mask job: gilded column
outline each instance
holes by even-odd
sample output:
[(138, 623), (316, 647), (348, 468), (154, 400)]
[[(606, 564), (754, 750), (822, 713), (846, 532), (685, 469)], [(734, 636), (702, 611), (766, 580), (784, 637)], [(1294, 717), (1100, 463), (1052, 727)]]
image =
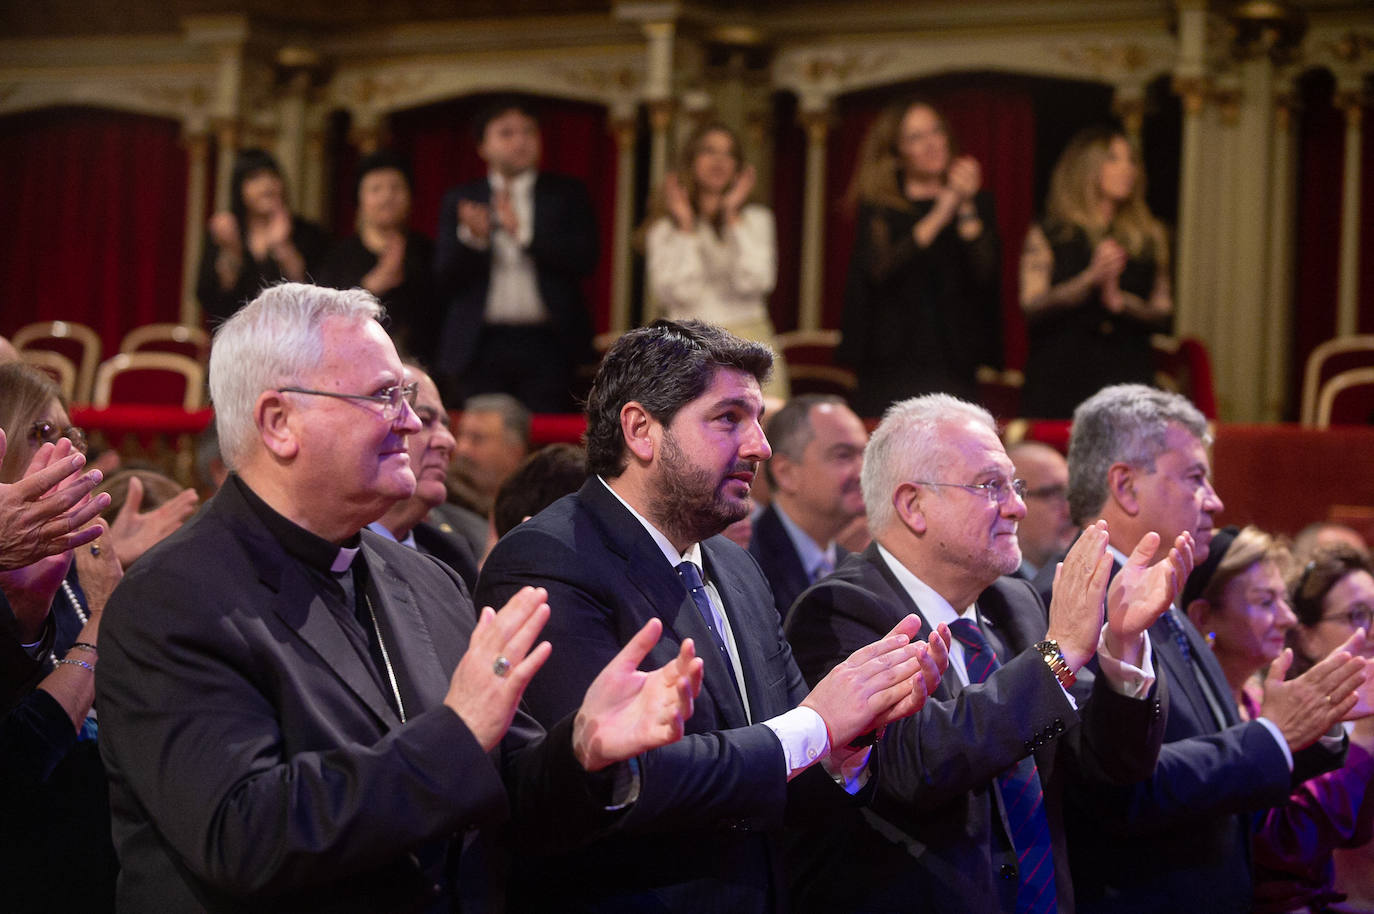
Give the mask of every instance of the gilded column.
[(826, 108), (801, 111), (799, 118), (807, 133), (806, 170), (800, 274), (798, 328), (804, 330), (821, 329), (822, 316), (822, 297), (827, 140), (830, 127), (830, 110)]
[(1203, 182), (1203, 115), (1207, 90), (1205, 54), (1207, 7), (1205, 0), (1179, 0), (1179, 59), (1174, 71), (1173, 89), (1182, 99), (1183, 118), (1181, 143), (1180, 192), (1177, 230), (1175, 283), (1176, 327), (1180, 335), (1197, 332), (1195, 309), (1200, 299), (1201, 278), (1196, 255), (1201, 240), (1199, 203)]
[(179, 319), (182, 323), (200, 325), (201, 315), (195, 291), (207, 217), (205, 210), (206, 184), (208, 177), (209, 137), (204, 130), (183, 132), (182, 142), (187, 154), (187, 194), (185, 214), (182, 282)]
[(628, 114), (621, 116), (612, 116), (609, 125), (616, 142), (617, 162), (613, 235), (611, 305), (609, 319), (609, 330), (614, 333), (622, 333), (631, 327), (631, 240), (634, 228), (635, 149), (636, 125), (634, 117)]
[(1345, 117), (1344, 179), (1342, 196), (1337, 308), (1337, 336), (1355, 335), (1358, 328), (1360, 221), (1362, 154), (1362, 121), (1366, 99), (1360, 87), (1339, 88), (1335, 100)]
[(650, 187), (657, 188), (666, 174), (670, 140), (670, 129), (674, 112), (673, 91), (673, 69), (675, 26), (674, 21), (643, 22), (642, 30), (646, 40), (646, 65), (644, 97), (648, 107), (651, 129), (650, 172)]
[(1283, 418), (1288, 395), (1293, 276), (1294, 216), (1296, 201), (1296, 170), (1294, 124), (1296, 97), (1292, 73), (1287, 73), (1274, 95), (1274, 125), (1271, 148), (1269, 239), (1265, 288), (1266, 293), (1263, 410), (1265, 420), (1277, 421)]

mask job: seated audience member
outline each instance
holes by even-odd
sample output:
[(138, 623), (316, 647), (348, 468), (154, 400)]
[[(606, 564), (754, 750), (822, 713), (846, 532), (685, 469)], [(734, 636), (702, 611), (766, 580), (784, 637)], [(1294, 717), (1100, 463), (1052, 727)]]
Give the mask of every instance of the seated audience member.
[(502, 484), (496, 497), (491, 514), (492, 532), (491, 545), (515, 527), (566, 495), (574, 493), (587, 481), (586, 453), (582, 447), (567, 443), (551, 444), (528, 456)]
[(334, 246), (321, 265), (317, 279), (318, 284), (341, 289), (360, 287), (376, 295), (387, 310), (387, 329), (400, 351), (428, 364), (438, 330), (438, 313), (433, 284), (433, 244), (427, 236), (409, 229), (411, 210), (411, 173), (407, 161), (395, 152), (383, 149), (364, 158), (358, 165), (356, 188), (357, 206), (357, 232)]
[[(1345, 724), (1351, 745), (1343, 767), (1302, 783), (1286, 802), (1268, 811), (1261, 821), (1255, 843), (1256, 865), (1264, 875), (1295, 881), (1311, 910), (1374, 911), (1374, 715)], [(1369, 637), (1374, 618), (1374, 567), (1367, 556), (1340, 542), (1320, 549), (1291, 576), (1291, 601), (1297, 624), (1288, 630), (1288, 643), (1294, 652), (1293, 671), (1302, 672), (1320, 665), (1337, 652), (1350, 649), (1357, 631), (1365, 633), (1359, 653), (1367, 662), (1361, 700), (1354, 713), (1374, 710), (1374, 686), (1367, 661), (1374, 661), (1374, 642)]]
[(443, 502), (447, 494), (446, 481), (455, 441), (449, 429), (450, 420), (432, 380), (424, 371), (412, 364), (407, 364), (405, 381), (416, 388), (414, 410), (421, 423), (420, 430), (408, 436), (406, 446), (416, 483), (412, 496), (392, 504), (381, 517), (368, 525), (368, 529), (433, 557), (447, 565), (462, 578), (470, 593), (476, 584), (477, 563), (465, 539), (426, 521), (431, 510)]
[[(39, 446), (15, 483), (0, 481), (0, 706), (9, 709), (30, 690), (40, 676), (55, 639), (55, 628), (50, 621), (50, 608), (74, 549), (85, 548), (108, 529), (98, 521), (100, 511), (110, 503), (107, 495), (91, 493), (102, 477), (99, 471), (85, 470), (85, 458), (66, 437), (53, 444), (45, 443)], [(9, 454), (7, 437), (0, 426), (0, 466)]]
[[(55, 764), (39, 766), (40, 777), (6, 782), (0, 804), (5, 811), (2, 843), (7, 874), (6, 904), (16, 910), (37, 910), (48, 906), (55, 891), (77, 891), (94, 909), (112, 909), (117, 862), (110, 836), (110, 818), (105, 773), (100, 763), (95, 717), (82, 712), (76, 744), (48, 758)], [(101, 525), (92, 528), (100, 537), (74, 550), (58, 554), (0, 574), (0, 585), (13, 618), (13, 642), (5, 645), (6, 681), (15, 687), (8, 698), (23, 701), (35, 679), (63, 671), (55, 682), (60, 689), (71, 685), (74, 666), (88, 678), (97, 666), (98, 619), (121, 572), (114, 535)], [(85, 444), (82, 432), (72, 427), (58, 390), (47, 375), (23, 363), (0, 364), (0, 424), (7, 444), (0, 466), (0, 484), (17, 487), (43, 453), (62, 459)], [(108, 506), (108, 495), (101, 493), (91, 500), (98, 511)], [(74, 711), (87, 702), (79, 697), (77, 703), (65, 702)]]
[(763, 466), (771, 491), (771, 502), (756, 519), (749, 548), (769, 581), (780, 618), (784, 616), (803, 590), (832, 571), (848, 553), (834, 541), (854, 518), (864, 513), (860, 476), (864, 446), (868, 437), (863, 423), (838, 396), (804, 395), (794, 398), (768, 420), (767, 433), (774, 454)]
[(645, 620), (661, 619), (666, 630), (659, 654), (687, 641), (704, 646), (705, 683), (683, 741), (645, 758), (645, 779), (670, 781), (688, 814), (671, 827), (602, 839), (583, 852), (544, 859), (525, 858), (515, 876), (519, 910), (718, 911), (745, 914), (781, 911), (785, 887), (776, 881), (782, 815), (827, 817), (833, 806), (847, 806), (865, 779), (869, 749), (850, 745), (858, 736), (919, 708), (943, 667), (946, 642), (908, 643), (917, 626), (909, 615), (852, 654), (808, 693), (781, 633), (768, 586), (751, 557), (718, 533), (749, 512), (749, 482), (770, 451), (762, 430), (760, 385), (771, 365), (771, 350), (701, 323), (660, 321), (619, 337), (601, 364), (588, 401), (588, 465), (593, 474), (579, 490), (514, 528), (496, 544), (483, 568), (476, 599), (488, 604), (531, 584), (547, 587), (554, 610), (545, 633), (554, 647), (547, 667), (526, 692), (527, 707), (537, 719), (552, 721), (565, 716), (603, 658), (613, 656)]
[(289, 212), (281, 168), (271, 155), (257, 148), (239, 151), (231, 178), (229, 210), (215, 213), (210, 219), (202, 255), (197, 286), (197, 298), (212, 324), (226, 319), (269, 284), (283, 280), (303, 281), (318, 269), (329, 246), (328, 237), (319, 226)]
[(184, 488), (173, 479), (155, 470), (139, 467), (125, 467), (110, 474), (97, 490), (110, 493), (112, 504), (101, 514), (110, 524), (110, 539), (114, 543), (121, 566), (127, 568), (150, 548), (180, 527), (184, 521), (194, 513), (199, 501), (198, 493), (193, 488)]
[(538, 171), (542, 141), (537, 115), (528, 99), (504, 95), (485, 106), (473, 123), (478, 152), (489, 168), (488, 176), (449, 190), (441, 205), (436, 240), (436, 286), (444, 317), (434, 365), (443, 393), (450, 402), (460, 402), (477, 393), (508, 392), (535, 412), (566, 412), (573, 406), (572, 392), (577, 365), (591, 353), (592, 321), (582, 295), (582, 281), (596, 269), (598, 242), (594, 211), (585, 185), (578, 179)]
[(1027, 489), (1024, 499), (1027, 511), (1016, 529), (1023, 560), (1015, 575), (1033, 581), (1039, 571), (1067, 551), (1078, 531), (1070, 519), (1067, 497), (1068, 465), (1063, 455), (1049, 445), (1033, 441), (1022, 441), (1007, 448), (1007, 455), (1012, 460), (1017, 476), (1025, 480)]
[(464, 402), (458, 424), (451, 477), (470, 502), (469, 506), (484, 517), (489, 516), (493, 502), (502, 484), (528, 455), (532, 421), (529, 411), (515, 398), (504, 394), (486, 394), (473, 397)]
[[(1106, 527), (1090, 526), (1064, 560), (1058, 590), (1046, 611), (1029, 583), (1009, 576), (1021, 562), (1015, 527), (1025, 512), (1022, 488), (985, 409), (947, 395), (935, 394), (900, 402), (889, 409), (864, 453), (863, 490), (875, 543), (802, 595), (787, 618), (785, 632), (808, 681), (824, 675), (851, 650), (911, 611), (927, 626), (952, 633), (951, 668), (922, 712), (889, 726), (876, 746), (881, 775), (872, 809), (843, 823), (794, 833), (789, 861), (793, 908), (800, 911), (884, 911), (920, 908), (988, 912), (1074, 911), (1074, 899), (1062, 826), (1062, 806), (1083, 781), (1123, 782), (1149, 775), (1161, 741), (1164, 719), (1144, 629), (1169, 605), (1191, 566), (1190, 538), (1179, 536), (1163, 564), (1147, 569), (1159, 538), (1146, 534), (1110, 592)], [(1067, 691), (1093, 654), (1100, 655), (1104, 673), (1074, 700)]]
[[(1170, 703), (1164, 745), (1151, 777), (1130, 787), (1079, 790), (1066, 810), (1069, 847), (1079, 911), (1146, 912), (1186, 910), (1205, 897), (1210, 911), (1249, 912), (1252, 903), (1251, 814), (1283, 802), (1297, 782), (1340, 765), (1342, 754), (1318, 741), (1340, 717), (1337, 704), (1298, 714), (1313, 680), (1267, 681), (1256, 719), (1241, 721), (1226, 676), (1203, 637), (1181, 611), (1171, 607), (1149, 631), (1157, 665), (1167, 678)], [(1074, 522), (1087, 527), (1106, 520), (1114, 562), (1121, 563), (1130, 544), (1151, 531), (1167, 537), (1191, 534), (1198, 563), (1207, 561), (1215, 516), (1224, 506), (1211, 484), (1206, 420), (1186, 398), (1140, 385), (1115, 385), (1098, 392), (1075, 410), (1069, 446), (1069, 503)], [(1058, 591), (1048, 564), (1034, 582), (1042, 594)]]
[(1319, 521), (1306, 526), (1295, 537), (1293, 545), (1293, 556), (1295, 564), (1301, 566), (1306, 564), (1319, 549), (1342, 544), (1366, 556), (1370, 556), (1370, 550), (1364, 538), (1355, 530), (1343, 524)]
[(416, 487), (404, 439), (420, 430), (395, 348), (378, 321), (382, 309), (369, 293), (285, 284), (270, 288), (219, 328), (210, 360), (210, 384), (230, 479), (195, 521), (158, 546), (124, 578), (103, 625), (97, 696), (120, 862), (119, 903), (122, 910), (229, 911), (440, 911), (500, 909), (477, 859), (460, 868), (459, 850), (471, 851), (498, 871), (502, 825), (530, 846), (567, 840), (613, 825), (638, 786), (651, 811), (665, 809), (653, 791), (666, 790), (621, 762), (678, 737), (700, 675), (688, 646), (653, 673), (635, 670), (656, 639), (657, 626), (646, 626), (593, 681), (577, 711), (545, 733), (518, 709), (523, 690), (550, 655), (535, 639), (549, 612), (542, 590), (524, 589), (500, 611), (475, 612), (457, 576), (440, 564), (361, 527)]
[(1076, 405), (1107, 384), (1126, 382), (1150, 383), (1154, 376), (1151, 334), (1166, 331), (1173, 306), (1166, 230), (1150, 211), (1144, 197), (1144, 178), (1137, 150), (1122, 132), (1108, 128), (1088, 128), (1073, 136), (1052, 173), (1044, 223), (1030, 228), (1021, 259), (1021, 303), (1026, 316), (1029, 342), (1021, 413), (1036, 418), (1068, 418)]
[[(646, 238), (646, 283), (658, 314), (672, 320), (698, 319), (721, 327), (742, 338), (765, 343), (777, 351), (776, 336), (768, 310), (768, 297), (776, 283), (777, 261), (773, 213), (766, 207), (749, 201), (757, 179), (754, 167), (744, 162), (738, 135), (724, 124), (713, 122), (696, 128), (685, 144), (677, 172), (669, 174), (652, 202)], [(765, 386), (765, 394), (786, 399), (788, 392), (787, 374), (780, 358), (775, 353), (774, 373)]]
[(976, 370), (980, 363), (1000, 367), (1003, 359), (1000, 293), (1000, 249), (993, 197), (983, 185), (981, 166), (972, 156), (960, 155), (943, 114), (922, 100), (907, 100), (883, 111), (864, 140), (850, 194), (857, 206), (856, 230), (844, 295), (843, 337), (835, 358), (856, 371), (858, 386), (852, 401), (859, 415), (877, 418), (892, 402), (923, 393), (945, 392), (971, 399), (977, 395)]

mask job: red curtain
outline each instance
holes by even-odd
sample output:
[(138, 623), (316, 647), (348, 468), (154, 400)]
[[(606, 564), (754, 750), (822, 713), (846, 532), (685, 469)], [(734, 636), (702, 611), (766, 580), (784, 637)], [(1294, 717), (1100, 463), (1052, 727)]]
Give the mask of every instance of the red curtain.
[[(540, 116), (543, 145), (542, 169), (577, 177), (586, 182), (593, 203), (600, 239), (600, 256), (595, 273), (587, 280), (585, 291), (598, 333), (609, 328), (617, 150), (615, 142), (607, 126), (607, 112), (603, 106), (561, 99), (540, 99), (535, 102)], [(473, 118), (491, 95), (472, 95), (401, 112), (391, 117), (392, 146), (411, 160), (414, 182), (411, 224), (413, 229), (432, 236), (436, 229), (442, 196), (451, 186), (484, 176), (487, 168), (477, 154), (471, 128)], [(336, 158), (334, 229), (342, 237), (353, 232), (356, 153)]]
[(62, 319), (91, 325), (103, 338), (107, 357), (115, 351), (125, 331), (147, 322), (179, 320), (187, 172), (187, 159), (176, 120), (106, 110), (62, 107), (0, 118), (0, 202), (10, 228), (4, 245), (0, 245), (0, 274), (6, 278), (0, 298), (0, 334), (8, 335), (32, 321)]

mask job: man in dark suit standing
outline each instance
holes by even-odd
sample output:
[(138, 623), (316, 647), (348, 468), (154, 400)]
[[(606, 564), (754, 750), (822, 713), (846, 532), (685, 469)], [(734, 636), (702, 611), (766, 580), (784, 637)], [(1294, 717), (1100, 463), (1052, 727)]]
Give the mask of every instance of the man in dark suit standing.
[(699, 674), (687, 649), (651, 675), (634, 670), (657, 635), (652, 625), (591, 686), (576, 715), (545, 732), (517, 710), (524, 688), (550, 654), (535, 638), (549, 611), (542, 590), (524, 590), (499, 612), (475, 613), (456, 574), (426, 556), (360, 529), (392, 501), (409, 497), (416, 485), (405, 443), (420, 427), (403, 370), (371, 294), (286, 284), (271, 288), (220, 326), (211, 356), (210, 380), (224, 456), (234, 473), (198, 517), (141, 559), (111, 598), (101, 633), (98, 703), (120, 869), (119, 906), (129, 911), (451, 911), (458, 894), (473, 911), (492, 907), (483, 871), (500, 858), (487, 832), (509, 818), (522, 844), (564, 840), (612, 823), (640, 786), (634, 766), (615, 763), (677, 738)]
[(509, 392), (535, 412), (565, 412), (573, 406), (572, 387), (576, 366), (590, 350), (591, 322), (581, 291), (582, 281), (596, 269), (598, 241), (591, 203), (584, 183), (571, 177), (538, 172), (542, 141), (536, 115), (528, 100), (510, 95), (495, 99), (480, 112), (473, 126), (480, 156), (489, 166), (488, 177), (449, 190), (442, 201), (436, 240), (436, 279), (439, 298), (446, 310), (435, 368), (446, 398), (454, 404), (483, 392)]
[(868, 436), (862, 422), (840, 397), (814, 394), (791, 398), (768, 422), (767, 435), (774, 454), (763, 466), (772, 492), (770, 504), (756, 517), (749, 549), (768, 579), (780, 617), (784, 615), (803, 590), (832, 571), (848, 553), (835, 542), (836, 537), (864, 511), (860, 480), (863, 450)]
[[(1306, 683), (1301, 676), (1266, 692), (1260, 718), (1242, 723), (1225, 676), (1204, 639), (1182, 612), (1172, 606), (1149, 631), (1158, 663), (1168, 680), (1171, 702), (1163, 749), (1150, 777), (1130, 787), (1084, 790), (1071, 808), (1068, 823), (1070, 854), (1080, 910), (1098, 912), (1154, 912), (1190, 909), (1202, 902), (1216, 912), (1243, 912), (1253, 908), (1249, 814), (1283, 802), (1296, 782), (1341, 764), (1343, 739), (1320, 740), (1335, 722), (1339, 693), (1329, 715), (1297, 714), (1296, 696)], [(1109, 549), (1118, 567), (1127, 544), (1151, 531), (1170, 537), (1185, 533), (1194, 537), (1196, 562), (1206, 561), (1215, 518), (1224, 507), (1211, 483), (1206, 418), (1184, 397), (1140, 385), (1111, 385), (1076, 408), (1069, 446), (1069, 504), (1075, 523), (1090, 525), (1105, 520), (1110, 531)], [(1041, 594), (1059, 592), (1047, 567), (1036, 579)]]
[(658, 322), (622, 336), (605, 356), (588, 401), (588, 467), (593, 475), (582, 488), (510, 531), (493, 549), (479, 578), (478, 600), (496, 601), (532, 583), (548, 588), (555, 609), (546, 632), (555, 650), (544, 677), (525, 695), (537, 720), (560, 720), (598, 667), (650, 619), (663, 619), (665, 637), (657, 650), (672, 653), (683, 638), (702, 646), (706, 680), (683, 742), (644, 757), (644, 781), (675, 784), (675, 801), (692, 812), (675, 826), (601, 840), (582, 853), (535, 861), (518, 878), (526, 911), (770, 912), (782, 905), (777, 839), (784, 814), (828, 816), (832, 806), (848, 807), (869, 776), (867, 747), (852, 745), (858, 736), (920, 706), (942, 667), (946, 642), (906, 643), (915, 630), (914, 617), (898, 618), (845, 659), (808, 693), (782, 634), (768, 585), (749, 555), (719, 533), (748, 512), (750, 483), (769, 449), (759, 422), (763, 407), (760, 384), (771, 368), (771, 351), (700, 322)]
[[(1144, 630), (1170, 602), (1191, 566), (1188, 540), (1181, 536), (1169, 562), (1146, 568), (1157, 541), (1148, 536), (1109, 596), (1105, 528), (1089, 528), (1063, 562), (1059, 590), (1047, 613), (1028, 582), (1009, 577), (1021, 561), (1015, 527), (1025, 511), (1023, 490), (985, 409), (938, 393), (890, 407), (864, 454), (863, 487), (874, 544), (804, 594), (786, 619), (786, 633), (807, 678), (823, 676), (839, 658), (909, 612), (954, 634), (950, 670), (922, 712), (889, 726), (875, 749), (884, 774), (871, 808), (826, 829), (799, 830), (790, 846), (794, 908), (803, 911), (1074, 911), (1074, 902), (1064, 846), (1062, 815), (1066, 779), (1122, 782), (1149, 775), (1163, 734), (1163, 714)], [(1067, 690), (1095, 652), (1105, 667), (1090, 695), (1074, 701)]]

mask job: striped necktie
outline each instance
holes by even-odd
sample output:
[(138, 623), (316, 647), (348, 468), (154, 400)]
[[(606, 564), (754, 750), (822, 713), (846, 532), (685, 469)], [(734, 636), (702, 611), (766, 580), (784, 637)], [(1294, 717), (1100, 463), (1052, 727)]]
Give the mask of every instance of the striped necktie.
[[(1027, 756), (997, 777), (1018, 861), (1019, 882), (1016, 907), (1017, 912), (1054, 912), (1057, 907), (1052, 843), (1043, 801), (1043, 792), (1033, 756)], [(980, 630), (971, 619), (960, 618), (950, 624), (951, 634), (963, 645), (966, 671), (971, 684), (984, 682), (1001, 664)]]

